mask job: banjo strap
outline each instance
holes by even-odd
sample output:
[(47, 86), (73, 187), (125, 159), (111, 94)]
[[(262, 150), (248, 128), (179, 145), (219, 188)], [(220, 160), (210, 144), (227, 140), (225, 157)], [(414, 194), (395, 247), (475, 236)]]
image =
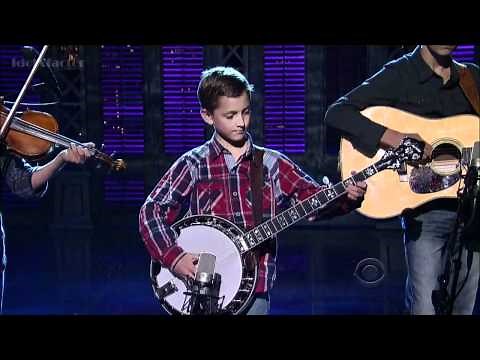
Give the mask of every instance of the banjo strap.
[(263, 196), (262, 192), (263, 184), (263, 158), (264, 150), (254, 147), (253, 160), (250, 167), (250, 176), (252, 195), (252, 205), (254, 221), (255, 226), (259, 225), (262, 221), (263, 217), (263, 208), (262, 210)]

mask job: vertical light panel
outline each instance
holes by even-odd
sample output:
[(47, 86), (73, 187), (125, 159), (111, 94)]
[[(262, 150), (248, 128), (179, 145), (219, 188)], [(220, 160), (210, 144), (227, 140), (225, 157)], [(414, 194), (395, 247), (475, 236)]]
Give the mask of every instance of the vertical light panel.
[(146, 197), (144, 187), (144, 180), (140, 178), (133, 179), (117, 178), (110, 177), (104, 181), (105, 193), (105, 200), (108, 205), (114, 207), (132, 206), (136, 207), (142, 204)]
[(264, 141), (265, 146), (282, 152), (294, 154), (301, 154), (305, 152), (305, 130), (306, 122), (305, 99), (305, 45), (265, 45), (264, 50)]
[(199, 113), (199, 107), (196, 92), (203, 68), (203, 47), (192, 45), (170, 45), (172, 46), (162, 46), (163, 89), (164, 97), (164, 149), (166, 154), (180, 154), (200, 145), (205, 141), (204, 124)]
[(143, 92), (144, 81), (143, 74), (143, 46), (117, 45), (113, 46), (102, 45), (101, 50), (101, 89), (103, 101), (104, 135), (104, 145), (107, 152), (117, 151), (122, 154), (133, 155), (142, 155), (144, 151), (144, 122), (143, 117), (144, 113)]
[[(101, 90), (103, 102), (104, 138), (105, 152), (109, 154), (115, 152), (120, 156), (143, 156), (144, 152), (144, 59), (142, 46), (122, 45), (102, 45), (101, 50)], [(144, 181), (142, 176), (132, 179), (121, 177), (112, 176), (104, 181), (105, 201), (111, 206), (137, 206), (144, 201)]]

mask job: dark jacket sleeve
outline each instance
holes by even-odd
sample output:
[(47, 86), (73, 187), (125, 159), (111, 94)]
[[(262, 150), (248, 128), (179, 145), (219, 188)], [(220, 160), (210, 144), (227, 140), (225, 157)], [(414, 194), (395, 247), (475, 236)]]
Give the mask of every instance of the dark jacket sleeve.
[(37, 168), (30, 165), (22, 158), (16, 155), (5, 152), (2, 151), (2, 155), (0, 155), (0, 172), (3, 179), (13, 194), (23, 198), (27, 198), (42, 197), (46, 192), (48, 187), (48, 183), (46, 183), (38, 189), (33, 189), (31, 179), (33, 174)]
[(383, 126), (372, 121), (359, 112), (370, 106), (394, 106), (402, 91), (402, 83), (399, 71), (394, 64), (388, 63), (377, 73), (331, 105), (327, 111), (325, 119), (327, 125), (340, 131), (344, 137), (350, 141), (361, 152), (370, 157), (374, 156), (379, 146), (379, 142), (386, 128)]

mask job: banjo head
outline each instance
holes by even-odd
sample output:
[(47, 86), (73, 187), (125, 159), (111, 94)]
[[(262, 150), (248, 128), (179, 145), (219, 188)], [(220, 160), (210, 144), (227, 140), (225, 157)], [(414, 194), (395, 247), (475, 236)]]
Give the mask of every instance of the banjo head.
[[(224, 219), (211, 216), (203, 216), (199, 215), (186, 218), (175, 224), (172, 228), (178, 233), (177, 244), (187, 252), (196, 254), (207, 253), (215, 256), (215, 268), (214, 272), (220, 274), (221, 280), (219, 293), (221, 308), (226, 312), (236, 314), (244, 310), (249, 304), (255, 288), (257, 275), (257, 269), (255, 257), (249, 253), (242, 256), (235, 242), (236, 237), (243, 234), (242, 230), (232, 223)], [(189, 290), (184, 280), (177, 277), (168, 269), (162, 267), (157, 263), (152, 263), (151, 270), (151, 275), (156, 296), (161, 300), (163, 306), (170, 313), (178, 313), (188, 315), (188, 307), (190, 296), (184, 293)], [(158, 289), (165, 286), (172, 288), (171, 293), (162, 299), (158, 297)]]

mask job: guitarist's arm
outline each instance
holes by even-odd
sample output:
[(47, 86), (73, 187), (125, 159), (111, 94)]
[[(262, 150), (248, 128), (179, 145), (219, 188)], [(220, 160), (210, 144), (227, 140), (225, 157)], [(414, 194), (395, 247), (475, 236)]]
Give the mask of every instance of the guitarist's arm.
[(175, 271), (180, 275), (189, 275), (193, 277), (195, 270), (195, 264), (196, 259), (195, 255), (185, 253), (183, 249), (177, 245), (175, 232), (171, 228), (172, 223), (173, 224), (184, 215), (188, 208), (190, 196), (194, 183), (190, 170), (191, 166), (185, 157), (180, 157), (161, 179), (153, 190), (149, 195), (140, 210), (139, 217), (139, 228), (142, 239), (152, 259), (159, 262), (163, 266)]
[[(325, 120), (327, 125), (340, 131), (356, 148), (367, 156), (372, 157), (377, 152), (378, 148), (396, 148), (405, 136), (413, 137), (417, 139), (422, 140), (417, 134), (404, 134), (385, 127), (372, 121), (360, 113), (361, 111), (370, 106), (388, 106), (395, 107), (397, 100), (402, 98), (402, 80), (397, 68), (398, 64), (392, 63), (388, 63), (380, 71), (331, 105), (326, 113)], [(425, 154), (428, 155), (431, 148), (427, 144)]]

